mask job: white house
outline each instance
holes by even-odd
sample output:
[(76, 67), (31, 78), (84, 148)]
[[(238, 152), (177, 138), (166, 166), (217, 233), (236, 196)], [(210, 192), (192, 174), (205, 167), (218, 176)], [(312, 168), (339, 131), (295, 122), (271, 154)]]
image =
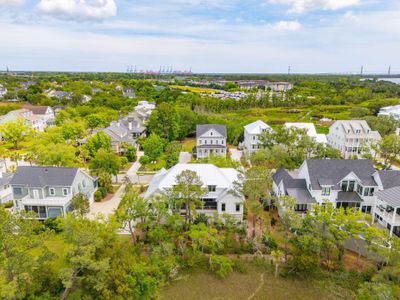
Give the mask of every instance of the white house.
[(378, 184), (379, 188), (376, 199), (374, 214), (374, 220), (390, 231), (390, 235), (394, 234), (400, 237), (400, 171), (396, 170), (380, 170), (382, 171), (377, 171), (374, 175), (375, 180)]
[(397, 120), (400, 120), (400, 105), (396, 105), (394, 106), (390, 106), (381, 108), (378, 114), (378, 116), (388, 116), (392, 117)]
[(194, 171), (199, 177), (204, 186), (209, 190), (202, 198), (204, 203), (203, 207), (198, 209), (198, 213), (212, 216), (215, 212), (220, 215), (225, 213), (234, 216), (238, 221), (242, 221), (243, 217), (243, 208), (244, 198), (232, 193), (235, 181), (239, 180), (239, 173), (237, 170), (230, 168), (219, 168), (211, 164), (178, 164), (168, 170), (162, 168), (153, 178), (147, 191), (144, 197), (149, 198), (155, 195), (160, 194), (172, 188), (176, 183), (176, 177), (186, 170)]
[(378, 190), (379, 186), (374, 177), (376, 171), (371, 161), (367, 160), (344, 160), (322, 159), (309, 159), (304, 161), (296, 173), (291, 173), (284, 169), (278, 170), (273, 176), (273, 192), (279, 197), (285, 195), (292, 196), (298, 200), (297, 211), (304, 212), (310, 209), (311, 204), (316, 203), (321, 204), (327, 201), (332, 203), (336, 207), (358, 207), (362, 211), (368, 213), (372, 213), (375, 205), (375, 194)]
[(2, 172), (0, 169), (0, 204), (5, 203), (11, 200), (12, 200), (12, 190), (10, 184), (10, 182), (13, 176), (13, 174)]
[(226, 127), (225, 125), (211, 124), (206, 124), (204, 125), (197, 125), (196, 130), (196, 139), (197, 143), (196, 150), (197, 159), (209, 157), (211, 155), (226, 156), (227, 148), (226, 144), (227, 134)]
[(7, 88), (5, 88), (1, 83), (0, 86), (0, 98), (2, 98), (6, 95), (8, 91), (7, 92)]
[(21, 211), (32, 211), (36, 213), (38, 219), (45, 219), (64, 215), (73, 209), (71, 203), (72, 197), (78, 193), (83, 193), (88, 199), (91, 204), (94, 200), (94, 193), (97, 188), (97, 180), (78, 168), (52, 167), (19, 166), (10, 182), (12, 189), (12, 197), (15, 209)]
[(327, 138), (325, 134), (318, 134), (316, 130), (315, 125), (312, 123), (290, 123), (288, 122), (284, 124), (285, 129), (286, 128), (296, 128), (300, 129), (305, 130), (308, 136), (312, 138), (315, 142), (323, 144), (327, 144)]
[(244, 147), (247, 151), (252, 152), (254, 152), (258, 150), (260, 146), (260, 143), (259, 138), (262, 133), (266, 131), (272, 131), (272, 128), (261, 120), (259, 120), (244, 126)]
[(334, 148), (340, 150), (342, 155), (345, 159), (350, 158), (354, 156), (360, 157), (361, 153), (363, 147), (369, 147), (373, 143), (378, 142), (381, 138), (381, 137), (378, 131), (372, 131), (368, 124), (365, 120), (339, 120), (334, 123), (329, 129), (329, 134), (327, 135), (328, 143)]

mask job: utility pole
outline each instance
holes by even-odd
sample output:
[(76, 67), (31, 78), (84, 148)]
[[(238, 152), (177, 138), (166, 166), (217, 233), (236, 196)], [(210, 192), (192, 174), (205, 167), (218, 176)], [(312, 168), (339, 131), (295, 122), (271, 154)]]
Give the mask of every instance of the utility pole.
[(360, 75), (363, 76), (363, 70), (364, 68), (362, 64), (361, 68)]
[(291, 73), (291, 66), (289, 64), (288, 69), (288, 75), (292, 74)]
[(391, 66), (389, 64), (388, 73), (389, 77), (391, 74)]

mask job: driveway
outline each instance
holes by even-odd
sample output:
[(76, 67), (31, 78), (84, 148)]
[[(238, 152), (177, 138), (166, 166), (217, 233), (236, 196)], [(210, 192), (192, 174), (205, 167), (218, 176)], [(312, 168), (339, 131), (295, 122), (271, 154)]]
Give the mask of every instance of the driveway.
[(185, 164), (190, 162), (192, 157), (192, 155), (188, 152), (180, 152), (179, 159), (179, 163), (181, 163)]
[[(102, 202), (94, 202), (90, 208), (90, 212), (88, 216), (90, 219), (94, 219), (96, 215), (101, 214), (107, 218), (111, 215), (114, 214), (116, 209), (117, 209), (125, 191), (125, 184), (122, 184), (115, 194), (109, 200)], [(137, 152), (138, 159), (130, 168), (125, 174), (119, 174), (119, 180), (122, 180), (124, 176), (129, 176), (130, 181), (134, 183), (138, 176), (136, 174), (141, 165), (139, 162), (139, 158), (143, 155), (143, 152)]]

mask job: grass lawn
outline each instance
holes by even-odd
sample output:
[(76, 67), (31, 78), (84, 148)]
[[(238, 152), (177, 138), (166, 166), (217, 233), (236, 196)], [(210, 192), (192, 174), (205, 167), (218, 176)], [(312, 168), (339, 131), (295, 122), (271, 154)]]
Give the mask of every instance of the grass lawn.
[(207, 88), (198, 87), (184, 86), (174, 85), (168, 86), (173, 89), (177, 89), (181, 90), (188, 91), (196, 93), (207, 93), (209, 94), (221, 92), (219, 90)]
[(246, 263), (247, 269), (245, 273), (234, 272), (224, 279), (220, 279), (213, 274), (206, 271), (198, 270), (184, 274), (178, 279), (160, 291), (159, 299), (167, 300), (168, 299), (192, 300), (197, 299), (216, 299), (220, 300), (227, 299), (231, 300), (254, 299), (294, 300), (313, 299), (317, 300), (324, 299), (350, 299), (354, 298), (353, 291), (336, 285), (332, 281), (324, 280), (295, 280), (281, 277), (275, 278), (272, 273), (264, 268), (256, 266), (251, 263)]
[(193, 149), (196, 145), (196, 139), (194, 138), (187, 138), (181, 142), (182, 144), (182, 150), (183, 152), (187, 152), (191, 153)]

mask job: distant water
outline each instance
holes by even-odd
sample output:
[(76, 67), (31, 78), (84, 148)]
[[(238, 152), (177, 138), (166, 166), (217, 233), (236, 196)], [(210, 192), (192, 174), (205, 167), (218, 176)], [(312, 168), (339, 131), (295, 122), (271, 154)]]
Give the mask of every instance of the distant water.
[(378, 78), (378, 80), (382, 80), (392, 82), (400, 85), (400, 78)]

